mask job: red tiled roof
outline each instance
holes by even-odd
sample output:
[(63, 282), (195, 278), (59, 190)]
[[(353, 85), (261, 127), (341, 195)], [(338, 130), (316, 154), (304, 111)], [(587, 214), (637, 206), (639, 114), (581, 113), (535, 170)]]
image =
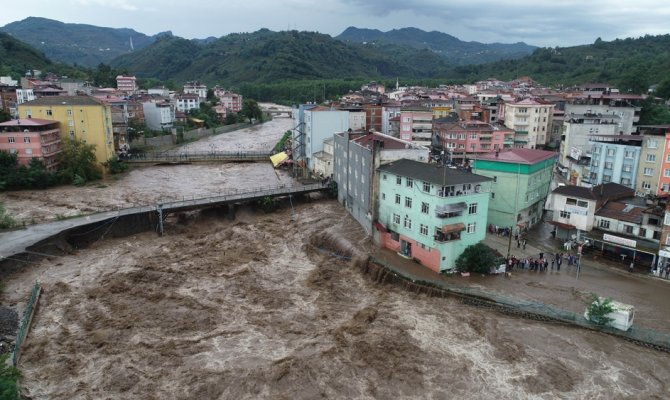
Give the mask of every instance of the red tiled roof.
[(609, 202), (594, 214), (597, 216), (638, 224), (642, 223), (642, 215), (645, 208), (613, 202)]
[(33, 118), (22, 118), (20, 119), (12, 120), (0, 123), (0, 127), (8, 127), (23, 126), (27, 127), (34, 126), (42, 126), (56, 124), (58, 123), (58, 121), (41, 119)]
[(500, 151), (499, 153), (493, 152), (477, 156), (477, 160), (487, 160), (512, 163), (533, 164), (558, 156), (556, 152), (554, 152), (536, 149), (510, 149), (508, 150)]

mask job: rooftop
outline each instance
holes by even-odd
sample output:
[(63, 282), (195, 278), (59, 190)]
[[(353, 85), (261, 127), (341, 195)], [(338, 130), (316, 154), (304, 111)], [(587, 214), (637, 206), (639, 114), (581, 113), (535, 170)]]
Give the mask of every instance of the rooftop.
[(63, 105), (78, 106), (84, 106), (103, 105), (102, 101), (90, 96), (54, 96), (52, 97), (42, 97), (32, 101), (27, 102), (22, 104), (24, 106), (59, 106)]
[(477, 160), (487, 160), (501, 162), (512, 163), (527, 164), (531, 165), (557, 156), (556, 152), (534, 149), (507, 149), (509, 150), (504, 150), (497, 153), (493, 152), (477, 156)]
[(0, 123), (0, 127), (14, 127), (18, 126), (20, 127), (43, 126), (55, 124), (58, 124), (58, 121), (41, 119), (33, 118), (21, 118)]
[(441, 167), (434, 164), (430, 164), (412, 160), (405, 159), (401, 159), (383, 165), (378, 168), (379, 171), (388, 172), (397, 175), (408, 177), (442, 186), (453, 185), (467, 183), (476, 183), (490, 181), (493, 179), (447, 167)]
[(552, 193), (584, 199), (595, 200), (620, 199), (627, 197), (632, 197), (635, 193), (634, 189), (615, 183), (610, 182), (604, 184), (598, 185), (591, 188), (571, 185), (561, 186), (553, 190)]
[(617, 220), (627, 222), (638, 224), (642, 223), (642, 215), (645, 208), (614, 202), (607, 203), (594, 214), (598, 216)]
[(369, 149), (372, 149), (374, 141), (381, 141), (383, 144), (383, 149), (388, 150), (396, 150), (412, 148), (416, 149), (420, 149), (422, 147), (411, 143), (398, 139), (397, 138), (379, 133), (371, 133), (351, 140), (360, 145)]

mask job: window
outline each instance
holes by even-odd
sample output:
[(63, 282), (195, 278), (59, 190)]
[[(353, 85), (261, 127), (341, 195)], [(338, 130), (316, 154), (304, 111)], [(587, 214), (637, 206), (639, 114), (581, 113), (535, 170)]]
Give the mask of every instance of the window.
[(605, 162), (605, 169), (612, 169), (613, 165), (612, 162)]
[(400, 223), (400, 215), (397, 214), (393, 214), (393, 223), (398, 224)]
[(571, 214), (570, 212), (564, 211), (560, 211), (560, 218), (562, 218), (569, 219)]
[(412, 207), (412, 198), (410, 197), (405, 197), (405, 207), (410, 208)]
[(412, 225), (412, 222), (408, 215), (406, 215), (404, 219), (404, 227), (408, 229), (411, 229)]
[(426, 182), (423, 182), (423, 191), (426, 192), (430, 192), (430, 183)]
[(477, 134), (470, 134), (470, 139), (477, 139)]
[(632, 168), (632, 166), (630, 165), (623, 165), (623, 169), (622, 167), (623, 172), (631, 172)]
[(429, 204), (425, 202), (422, 202), (421, 208), (421, 212), (425, 214), (428, 214), (429, 212)]
[(387, 179), (387, 174), (383, 174), (382, 177), (382, 178), (385, 182)]
[(662, 186), (661, 190), (664, 192), (666, 192), (670, 191), (670, 184), (666, 183), (665, 182)]
[(639, 231), (639, 236), (642, 237), (646, 237), (646, 233), (647, 233), (645, 228), (640, 228)]
[(644, 168), (643, 172), (645, 176), (652, 176), (653, 174), (653, 168)]
[(491, 192), (491, 198), (494, 199), (495, 197), (495, 193), (493, 192)]
[(588, 208), (588, 202), (584, 201), (579, 201), (578, 200), (577, 205), (580, 207), (584, 208)]
[(642, 188), (642, 189), (646, 190), (650, 190), (651, 188), (651, 184), (648, 182), (647, 181), (643, 181), (641, 186)]
[(599, 222), (599, 227), (605, 229), (609, 229), (610, 227), (610, 221), (608, 220), (601, 219)]
[(670, 177), (670, 169), (664, 169), (664, 177)]
[(476, 214), (477, 212), (477, 203), (471, 203), (469, 206), (469, 214)]
[(630, 225), (625, 225), (624, 228), (625, 233), (629, 234), (633, 234), (634, 226)]
[(385, 193), (382, 193), (382, 200), (385, 200), (386, 196), (385, 197)]
[(646, 161), (649, 162), (655, 162), (656, 160), (656, 155), (654, 154), (647, 154)]
[(497, 176), (494, 176), (493, 178), (493, 182), (496, 183), (497, 181)]
[(67, 110), (67, 115), (70, 116), (72, 116), (72, 110), (70, 109)]
[(469, 223), (467, 227), (467, 233), (475, 233), (476, 229), (476, 223), (472, 222), (474, 223)]
[(8, 137), (8, 143), (15, 143), (15, 138), (13, 137)]
[(603, 177), (602, 181), (605, 182), (610, 182), (612, 177), (610, 176), (612, 175), (603, 175)]
[(614, 156), (615, 154), (615, 149), (607, 149), (607, 156)]
[(53, 114), (51, 109), (47, 109), (49, 110), (46, 110), (46, 115), (48, 116), (52, 116)]
[(634, 158), (634, 152), (630, 150), (626, 151), (625, 150), (624, 157), (627, 158)]
[(621, 178), (621, 182), (619, 182), (623, 185), (628, 185), (626, 186), (630, 185), (631, 181), (629, 178)]
[(396, 179), (396, 183), (397, 185), (401, 185), (401, 182), (402, 180), (400, 176), (397, 176)]
[(648, 139), (647, 142), (647, 147), (650, 148), (657, 148), (657, 140), (655, 139)]
[(566, 204), (569, 205), (576, 205), (577, 203), (577, 199), (571, 198), (566, 198)]
[(599, 165), (599, 161), (595, 160), (593, 161), (592, 162), (592, 166), (594, 167), (598, 167)]
[(413, 187), (413, 179), (411, 178), (406, 178), (406, 187), (410, 187), (409, 188)]
[(30, 148), (26, 148), (28, 149), (25, 149), (25, 153), (29, 155), (33, 153), (31, 152), (34, 151)]
[(423, 235), (428, 235), (428, 226), (423, 224), (421, 224), (420, 227), (420, 234)]
[(30, 143), (30, 137), (23, 137), (23, 142), (26, 143)]

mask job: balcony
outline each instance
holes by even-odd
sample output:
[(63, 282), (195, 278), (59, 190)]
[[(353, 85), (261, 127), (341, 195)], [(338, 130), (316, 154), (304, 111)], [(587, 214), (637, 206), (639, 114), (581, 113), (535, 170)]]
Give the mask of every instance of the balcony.
[(515, 133), (517, 135), (528, 135), (528, 131), (522, 130), (516, 130)]
[(437, 230), (434, 236), (434, 240), (437, 242), (442, 243), (453, 241), (461, 239), (461, 232), (466, 229), (464, 223), (454, 223), (456, 224), (445, 225), (439, 230)]
[(463, 211), (467, 208), (467, 204), (464, 202), (457, 203), (440, 205), (436, 206), (435, 211), (436, 217), (441, 218), (449, 218), (458, 217), (463, 215)]

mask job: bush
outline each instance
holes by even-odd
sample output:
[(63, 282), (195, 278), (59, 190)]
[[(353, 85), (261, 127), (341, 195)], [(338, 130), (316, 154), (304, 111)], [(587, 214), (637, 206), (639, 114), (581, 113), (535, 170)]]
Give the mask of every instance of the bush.
[(128, 164), (127, 164), (122, 161), (117, 157), (112, 157), (103, 164), (111, 174), (116, 174), (124, 172), (129, 168)]
[(587, 302), (587, 311), (588, 319), (595, 324), (601, 326), (608, 325), (614, 320), (606, 315), (610, 314), (614, 309), (611, 303), (613, 301), (609, 298), (603, 299), (596, 295), (597, 294), (592, 294), (590, 302)]
[(482, 243), (477, 243), (466, 248), (462, 254), (455, 261), (457, 270), (460, 272), (485, 273), (489, 273), (491, 267), (496, 266), (497, 258), (494, 252), (489, 247)]
[(4, 355), (0, 355), (0, 400), (16, 400), (20, 399), (19, 392), (18, 380), (20, 376), (20, 373), (18, 369), (12, 366), (8, 366), (7, 361), (8, 363), (9, 353)]
[(12, 228), (16, 226), (16, 221), (9, 215), (7, 213), (2, 203), (0, 203), (0, 229), (8, 229)]

